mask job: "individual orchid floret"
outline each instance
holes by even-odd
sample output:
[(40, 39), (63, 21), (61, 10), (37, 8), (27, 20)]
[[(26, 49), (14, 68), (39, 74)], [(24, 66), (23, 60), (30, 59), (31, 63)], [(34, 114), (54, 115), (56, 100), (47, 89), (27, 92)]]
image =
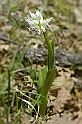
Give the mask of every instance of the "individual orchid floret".
[(52, 17), (49, 19), (43, 19), (43, 16), (41, 11), (36, 10), (35, 13), (32, 13), (29, 9), (29, 16), (25, 17), (25, 20), (29, 25), (28, 29), (31, 31), (34, 31), (38, 33), (39, 34), (40, 34), (46, 31), (47, 28), (50, 28), (50, 25), (49, 24), (51, 20), (53, 17)]

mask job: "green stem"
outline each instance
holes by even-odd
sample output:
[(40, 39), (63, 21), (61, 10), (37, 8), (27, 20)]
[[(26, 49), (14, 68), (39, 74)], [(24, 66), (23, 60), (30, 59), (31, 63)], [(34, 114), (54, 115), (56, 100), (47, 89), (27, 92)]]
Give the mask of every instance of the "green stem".
[(10, 76), (11, 78), (10, 74), (10, 70), (8, 70), (8, 103), (7, 116), (7, 123), (8, 123), (10, 111)]
[(52, 46), (52, 42), (51, 44), (48, 38), (46, 33), (43, 33), (43, 35), (46, 41), (48, 50), (48, 55), (47, 60), (48, 70), (52, 69), (54, 66), (54, 51)]

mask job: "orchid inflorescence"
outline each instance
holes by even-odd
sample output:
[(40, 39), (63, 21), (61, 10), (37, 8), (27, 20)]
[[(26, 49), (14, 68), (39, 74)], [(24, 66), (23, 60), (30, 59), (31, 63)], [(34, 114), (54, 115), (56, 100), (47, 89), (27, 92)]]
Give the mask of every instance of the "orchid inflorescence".
[(44, 19), (42, 13), (42, 11), (36, 10), (35, 9), (35, 13), (32, 13), (29, 9), (29, 16), (25, 17), (25, 21), (29, 24), (29, 27), (27, 27), (30, 31), (34, 31), (39, 34), (41, 34), (46, 31), (47, 28), (50, 28), (50, 25), (49, 24), (51, 20), (53, 17), (52, 17), (49, 19)]

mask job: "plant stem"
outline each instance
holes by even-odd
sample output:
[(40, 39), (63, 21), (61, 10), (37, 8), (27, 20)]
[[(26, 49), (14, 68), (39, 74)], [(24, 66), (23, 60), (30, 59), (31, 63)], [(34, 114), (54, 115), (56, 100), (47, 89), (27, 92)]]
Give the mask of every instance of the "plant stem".
[(7, 123), (8, 123), (10, 111), (10, 76), (11, 78), (10, 74), (10, 70), (8, 68), (8, 102), (7, 115)]

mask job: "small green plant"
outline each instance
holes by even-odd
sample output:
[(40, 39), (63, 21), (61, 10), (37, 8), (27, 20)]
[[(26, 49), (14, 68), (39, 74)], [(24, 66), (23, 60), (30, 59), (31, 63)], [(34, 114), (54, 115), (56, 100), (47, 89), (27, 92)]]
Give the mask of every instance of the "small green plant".
[[(0, 105), (2, 105), (4, 109), (4, 113), (5, 111), (4, 115), (6, 119), (6, 123), (9, 123), (10, 112), (12, 108), (11, 106), (12, 102), (11, 104), (14, 95), (12, 94), (15, 94), (15, 99), (14, 99), (16, 103), (16, 110), (17, 114), (18, 112), (19, 111), (22, 109), (19, 110), (18, 108), (18, 96), (17, 92), (20, 92), (18, 91), (17, 91), (11, 88), (11, 82), (13, 78), (14, 80), (14, 77), (16, 73), (15, 73), (19, 66), (22, 68), (24, 68), (22, 62), (24, 56), (24, 52), (25, 48), (22, 53), (18, 56), (18, 53), (19, 47), (18, 47), (13, 56), (10, 63), (8, 70), (7, 69), (6, 74), (2, 75), (5, 77), (4, 80), (0, 80), (3, 82), (0, 84), (1, 88), (0, 86), (0, 97), (1, 101)], [(18, 116), (15, 121), (19, 121), (20, 118)], [(0, 122), (2, 121), (0, 118)], [(19, 112), (20, 115), (21, 112)], [(4, 117), (0, 117), (1, 118), (2, 118)], [(22, 92), (24, 92), (23, 90)]]
[(12, 16), (11, 12), (12, 13), (16, 14), (14, 13), (18, 10), (22, 10), (23, 9), (19, 6), (23, 3), (23, 0), (21, 0), (17, 2), (13, 0), (8, 0), (8, 6), (7, 17), (11, 24), (12, 21), (12, 27), (9, 33), (10, 33), (11, 40), (12, 39), (16, 41), (20, 41), (20, 39), (24, 38), (25, 34), (24, 33), (20, 33), (19, 37), (18, 35), (17, 37), (16, 34), (17, 29), (18, 29), (26, 24), (24, 23), (26, 22), (21, 22), (20, 24), (20, 21), (21, 17), (16, 18), (15, 16)]
[(42, 35), (44, 38), (46, 42), (48, 51), (47, 61), (47, 65), (40, 70), (38, 75), (39, 75), (38, 79), (37, 88), (37, 94), (41, 94), (39, 96), (38, 103), (39, 101), (39, 112), (42, 117), (44, 117), (46, 113), (47, 104), (48, 98), (48, 92), (56, 75), (56, 69), (54, 67), (55, 60), (54, 51), (54, 43), (55, 39), (54, 36), (51, 42), (50, 42), (46, 32), (46, 28), (50, 28), (49, 22), (52, 20), (52, 16), (50, 19), (43, 19), (43, 16), (41, 11), (36, 10), (35, 13), (32, 13), (30, 10), (29, 13), (30, 16), (25, 17), (25, 21), (29, 24), (29, 27), (26, 27), (31, 31), (35, 31), (38, 35)]
[(15, 10), (16, 11), (19, 7), (19, 6), (23, 1), (24, 0), (19, 0), (21, 1), (14, 3), (16, 4), (13, 4), (13, 0), (8, 0), (8, 8), (7, 17), (9, 18), (10, 17), (10, 13)]

